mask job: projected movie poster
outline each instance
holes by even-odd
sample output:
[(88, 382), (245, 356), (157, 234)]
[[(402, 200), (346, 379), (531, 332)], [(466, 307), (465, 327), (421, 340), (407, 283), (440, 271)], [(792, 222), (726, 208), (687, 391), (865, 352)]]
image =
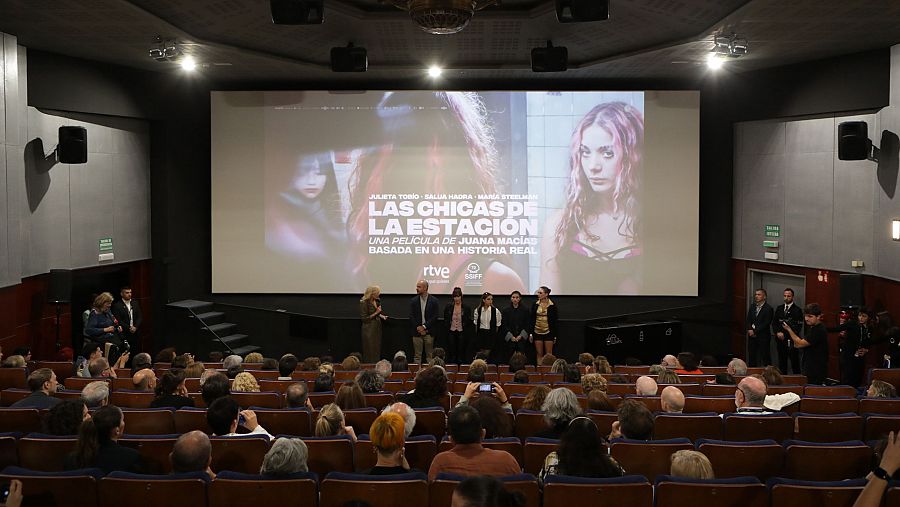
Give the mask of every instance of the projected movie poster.
[(414, 92), (369, 92), (353, 95), (307, 92), (264, 108), (265, 247), (283, 272), (302, 280), (308, 292), (362, 292), (368, 285), (379, 285), (384, 293), (411, 293), (417, 279), (428, 280), (432, 294), (449, 294), (453, 287), (462, 287), (465, 293), (531, 291), (544, 284), (558, 294), (639, 294), (642, 284), (641, 178), (644, 137), (644, 92)]

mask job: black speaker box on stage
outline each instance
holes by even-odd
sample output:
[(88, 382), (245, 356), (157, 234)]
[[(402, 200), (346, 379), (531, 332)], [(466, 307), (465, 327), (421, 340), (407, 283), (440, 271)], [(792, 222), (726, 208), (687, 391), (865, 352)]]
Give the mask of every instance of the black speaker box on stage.
[(71, 299), (72, 285), (72, 277), (71, 270), (67, 269), (51, 269), (49, 275), (49, 281), (47, 295), (47, 301), (53, 303), (69, 303)]
[(872, 143), (867, 134), (867, 124), (863, 121), (841, 122), (838, 127), (838, 154), (839, 160), (867, 160), (872, 147)]
[(579, 22), (589, 22), (607, 20), (609, 17), (609, 0), (556, 0), (556, 11), (558, 22), (562, 23)]
[(840, 274), (840, 301), (841, 307), (858, 307), (864, 305), (863, 275), (859, 274)]
[(73, 164), (82, 164), (87, 162), (87, 132), (85, 127), (71, 126), (61, 126), (58, 130), (58, 158), (60, 163)]
[(294, 25), (305, 25), (322, 24), (324, 20), (323, 0), (270, 0), (270, 6), (273, 24)]

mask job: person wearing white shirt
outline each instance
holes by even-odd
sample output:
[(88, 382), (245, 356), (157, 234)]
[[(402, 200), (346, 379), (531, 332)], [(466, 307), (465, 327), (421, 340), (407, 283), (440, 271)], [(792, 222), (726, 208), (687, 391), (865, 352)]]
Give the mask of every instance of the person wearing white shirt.
[(121, 289), (120, 293), (121, 299), (114, 302), (111, 308), (112, 312), (122, 327), (121, 337), (129, 343), (131, 351), (138, 352), (142, 351), (139, 336), (139, 329), (142, 323), (142, 312), (137, 302), (133, 300), (133, 291), (131, 287), (126, 286)]
[(215, 436), (231, 437), (247, 435), (237, 433), (238, 425), (242, 426), (249, 430), (249, 434), (265, 435), (270, 440), (274, 437), (258, 423), (256, 413), (251, 410), (241, 410), (236, 401), (228, 395), (214, 401), (207, 410), (207, 421)]
[(474, 313), (474, 323), (477, 329), (476, 340), (477, 347), (480, 352), (485, 354), (490, 358), (492, 363), (498, 363), (503, 362), (509, 359), (505, 349), (505, 342), (501, 341), (500, 332), (502, 321), (502, 313), (493, 306), (493, 294), (486, 292), (482, 294), (481, 304), (476, 309)]

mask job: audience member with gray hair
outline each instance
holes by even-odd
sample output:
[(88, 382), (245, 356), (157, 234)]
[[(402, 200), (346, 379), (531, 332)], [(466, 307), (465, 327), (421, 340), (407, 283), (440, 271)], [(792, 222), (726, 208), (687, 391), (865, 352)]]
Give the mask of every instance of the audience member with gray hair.
[(735, 393), (735, 403), (738, 413), (753, 413), (766, 415), (774, 412), (764, 406), (766, 398), (767, 388), (766, 384), (760, 379), (754, 376), (748, 376), (741, 380)]
[(308, 447), (300, 438), (278, 438), (274, 442), (264, 458), (260, 470), (260, 474), (270, 477), (277, 478), (284, 478), (296, 473), (307, 472)]
[(313, 411), (313, 407), (308, 397), (308, 387), (306, 382), (296, 382), (289, 385), (286, 389), (285, 396), (287, 408), (307, 408)]
[(148, 368), (152, 368), (152, 358), (149, 353), (142, 352), (135, 355), (132, 360), (132, 376), (138, 371)]
[(559, 439), (564, 432), (571, 420), (581, 415), (582, 411), (581, 407), (575, 394), (569, 388), (555, 388), (548, 393), (541, 408), (544, 413), (544, 418), (549, 427), (534, 436), (545, 438)]
[(404, 421), (404, 428), (405, 438), (409, 438), (416, 424), (416, 415), (414, 409), (402, 402), (398, 402), (387, 406), (384, 408), (382, 413), (396, 413), (402, 417)]
[(172, 468), (172, 472), (176, 474), (194, 472), (204, 472), (208, 474), (211, 480), (215, 478), (215, 473), (210, 469), (211, 461), (211, 443), (209, 437), (204, 433), (198, 430), (193, 430), (178, 437), (169, 456)]
[(374, 367), (376, 372), (385, 380), (390, 378), (392, 371), (392, 367), (391, 362), (387, 361), (386, 359), (382, 359), (376, 363)]
[(360, 386), (364, 394), (372, 394), (382, 392), (384, 385), (384, 378), (379, 375), (374, 369), (366, 369), (358, 373), (355, 378), (356, 383)]
[(742, 376), (747, 375), (748, 371), (748, 367), (745, 361), (739, 358), (734, 358), (728, 363), (727, 368), (727, 372), (734, 376)]
[(241, 356), (232, 354), (228, 356), (224, 359), (223, 365), (223, 369), (228, 370), (240, 366), (244, 360)]
[(81, 396), (88, 408), (96, 408), (107, 405), (109, 401), (109, 395), (110, 391), (108, 382), (104, 381), (95, 381), (89, 383), (82, 389)]
[(207, 379), (216, 374), (219, 373), (216, 369), (210, 368), (209, 369), (205, 369), (201, 375), (199, 380), (200, 386), (202, 386), (206, 383)]

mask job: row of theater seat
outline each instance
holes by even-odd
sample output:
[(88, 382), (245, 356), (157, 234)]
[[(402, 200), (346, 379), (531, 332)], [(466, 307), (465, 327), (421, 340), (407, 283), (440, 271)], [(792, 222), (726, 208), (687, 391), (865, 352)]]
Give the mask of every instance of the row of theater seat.
[[(669, 472), (669, 456), (679, 450), (698, 450), (709, 457), (717, 478), (752, 476), (764, 480), (774, 477), (784, 477), (801, 480), (836, 480), (863, 477), (873, 468), (873, 449), (862, 441), (852, 441), (824, 444), (812, 442), (763, 440), (750, 442), (732, 442), (713, 440), (668, 439), (647, 441), (615, 440), (610, 444), (610, 453), (628, 473), (644, 475), (652, 480)], [(75, 449), (75, 439), (34, 434), (20, 438), (0, 437), (0, 466), (19, 466), (33, 471), (60, 472), (65, 455)], [(308, 465), (310, 471), (316, 473), (365, 471), (375, 465), (375, 457), (371, 443), (365, 435), (355, 442), (343, 437), (319, 438), (304, 438), (309, 450)], [(271, 443), (263, 437), (245, 436), (225, 438), (212, 438), (212, 468), (215, 472), (227, 470), (257, 474)], [(126, 435), (118, 441), (120, 445), (136, 449), (141, 453), (144, 473), (164, 474), (172, 472), (168, 459), (178, 435), (150, 436)], [(545, 456), (558, 448), (558, 441), (546, 439), (528, 439), (523, 446), (516, 438), (485, 440), (484, 446), (510, 453), (526, 473), (536, 474), (541, 470)], [(451, 449), (453, 445), (447, 440), (439, 442), (429, 436), (413, 437), (407, 442), (405, 454), (412, 468), (427, 472), (436, 453)]]

